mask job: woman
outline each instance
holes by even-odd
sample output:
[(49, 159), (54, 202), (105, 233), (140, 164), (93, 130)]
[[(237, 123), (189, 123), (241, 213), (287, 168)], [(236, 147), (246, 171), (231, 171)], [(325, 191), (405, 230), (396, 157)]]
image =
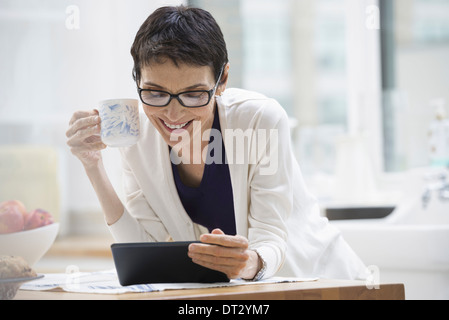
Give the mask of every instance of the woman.
[(97, 110), (74, 113), (67, 134), (72, 153), (80, 159), (101, 203), (107, 224), (117, 242), (174, 241), (201, 240), (189, 246), (189, 255), (195, 263), (224, 273), (230, 278), (258, 280), (276, 275), (289, 276), (313, 276), (333, 278), (358, 278), (366, 270), (363, 264), (326, 219), (320, 217), (316, 202), (307, 191), (291, 149), (288, 117), (278, 103), (259, 94), (237, 89), (226, 89), (230, 67), (225, 43), (220, 29), (213, 17), (205, 10), (181, 7), (162, 7), (148, 17), (138, 32), (131, 50), (134, 61), (133, 74), (146, 117), (142, 122), (141, 138), (135, 146), (121, 149), (126, 199), (124, 205), (117, 196), (106, 174), (101, 157), (101, 150), (107, 147), (99, 140), (100, 122)]

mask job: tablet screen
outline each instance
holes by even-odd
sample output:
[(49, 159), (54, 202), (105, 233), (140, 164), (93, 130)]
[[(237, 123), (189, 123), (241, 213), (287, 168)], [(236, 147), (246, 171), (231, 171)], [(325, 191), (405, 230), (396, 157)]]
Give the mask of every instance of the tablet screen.
[(111, 248), (120, 284), (124, 286), (140, 284), (163, 283), (178, 283), (197, 282), (202, 283), (229, 282), (228, 278), (224, 273), (203, 267), (193, 262), (188, 255), (188, 245), (194, 242), (158, 242), (156, 243), (120, 243), (112, 244)]

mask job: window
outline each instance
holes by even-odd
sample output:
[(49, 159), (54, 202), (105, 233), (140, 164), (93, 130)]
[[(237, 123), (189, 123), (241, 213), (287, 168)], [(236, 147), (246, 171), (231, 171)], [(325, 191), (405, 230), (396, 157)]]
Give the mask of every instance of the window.
[(305, 172), (313, 173), (317, 170), (333, 171), (332, 154), (334, 154), (332, 136), (345, 131), (347, 119), (346, 110), (346, 86), (345, 75), (346, 71), (345, 40), (345, 1), (317, 0), (298, 1), (288, 0), (273, 1), (269, 0), (233, 0), (229, 1), (207, 0), (191, 0), (188, 4), (210, 10), (222, 28), (230, 54), (231, 69), (230, 86), (237, 86), (250, 90), (258, 91), (279, 101), (290, 116), (299, 122), (298, 138), (302, 137), (296, 146)]
[[(105, 232), (100, 206), (81, 165), (67, 147), (65, 134), (72, 114), (77, 110), (90, 110), (97, 106), (98, 101), (113, 97), (138, 97), (132, 74), (133, 61), (129, 51), (137, 30), (150, 13), (162, 5), (178, 5), (185, 2), (178, 0), (135, 0), (131, 1), (119, 0), (98, 1), (70, 0), (49, 0), (45, 1), (23, 0), (0, 0), (0, 170), (0, 201), (15, 199), (23, 201), (27, 207), (47, 209), (59, 220), (64, 222), (62, 233), (79, 228), (86, 232), (86, 226)], [(102, 153), (110, 177), (117, 191), (121, 191), (121, 172), (118, 151), (110, 149)], [(79, 223), (75, 222), (85, 215), (87, 220)], [(98, 224), (94, 224), (93, 217), (97, 217)]]
[(382, 43), (384, 134), (385, 151), (384, 156), (386, 170), (390, 172), (396, 172), (429, 165), (430, 159), (428, 129), (435, 116), (435, 100), (446, 100), (446, 110), (448, 110), (449, 92), (449, 2), (444, 0), (399, 0), (393, 1), (381, 0), (382, 14)]
[(293, 136), (295, 153), (310, 187), (319, 189), (315, 194), (324, 194), (323, 190), (330, 189), (330, 182), (338, 173), (338, 159), (339, 137), (349, 134), (358, 135), (367, 131), (371, 133), (366, 142), (379, 159), (374, 166), (380, 168), (381, 150), (380, 109), (379, 98), (380, 94), (378, 30), (367, 30), (365, 24), (367, 7), (378, 2), (374, 0), (278, 0), (234, 0), (230, 1), (208, 0), (192, 0), (189, 4), (211, 11), (220, 25), (227, 40), (231, 63), (231, 86), (235, 85), (260, 92), (278, 100), (292, 118), (296, 120)]

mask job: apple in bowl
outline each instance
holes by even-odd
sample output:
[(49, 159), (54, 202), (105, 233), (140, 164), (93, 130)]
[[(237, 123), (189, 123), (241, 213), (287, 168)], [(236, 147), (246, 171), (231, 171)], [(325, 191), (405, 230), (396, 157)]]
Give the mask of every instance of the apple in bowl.
[(54, 221), (53, 216), (48, 212), (42, 209), (36, 209), (28, 213), (23, 203), (16, 200), (11, 200), (0, 203), (0, 234), (6, 234), (35, 229), (52, 224)]
[(0, 234), (4, 234), (18, 232), (23, 230), (25, 226), (25, 221), (28, 216), (27, 211), (24, 205), (19, 201), (15, 200), (11, 200), (0, 203)]
[(54, 221), (52, 215), (48, 212), (42, 209), (35, 209), (28, 214), (24, 225), (24, 230), (29, 230), (38, 228), (52, 224)]
[(0, 255), (18, 256), (23, 257), (31, 267), (48, 251), (56, 238), (59, 230), (59, 224), (55, 222), (51, 214), (42, 209), (31, 210), (28, 214), (24, 205), (19, 201), (14, 200), (0, 203)]

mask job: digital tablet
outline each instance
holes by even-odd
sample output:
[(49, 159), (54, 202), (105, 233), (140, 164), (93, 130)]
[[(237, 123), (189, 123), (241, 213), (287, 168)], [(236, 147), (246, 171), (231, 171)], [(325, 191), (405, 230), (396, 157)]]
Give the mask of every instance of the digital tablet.
[(196, 282), (203, 283), (226, 282), (230, 281), (224, 273), (203, 267), (193, 262), (188, 255), (188, 247), (192, 242), (157, 242), (155, 243), (116, 243), (111, 245), (111, 249), (120, 284), (124, 286), (140, 284), (163, 283), (179, 283)]

